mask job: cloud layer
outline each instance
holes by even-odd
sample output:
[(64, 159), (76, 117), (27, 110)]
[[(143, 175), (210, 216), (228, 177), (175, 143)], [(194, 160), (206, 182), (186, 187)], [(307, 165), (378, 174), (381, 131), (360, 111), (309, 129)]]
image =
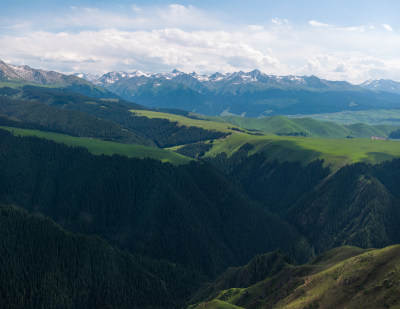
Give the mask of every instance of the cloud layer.
[(258, 69), (270, 74), (287, 75), (317, 75), (324, 78), (336, 80), (346, 80), (356, 83), (369, 79), (386, 78), (400, 80), (400, 57), (397, 52), (400, 47), (400, 36), (389, 24), (345, 26), (335, 25), (317, 20), (311, 20), (303, 24), (293, 24), (285, 18), (274, 18), (262, 24), (248, 25), (225, 22), (219, 17), (191, 6), (170, 5), (165, 7), (143, 8), (135, 6), (123, 7), (116, 11), (107, 11), (95, 8), (83, 8), (73, 7), (63, 14), (51, 17), (47, 27), (33, 18), (24, 22), (9, 20), (0, 25), (0, 58), (15, 64), (26, 64), (35, 67), (66, 72), (102, 73), (113, 70), (171, 71), (174, 67), (187, 72), (194, 71), (208, 73), (217, 71), (224, 72)]

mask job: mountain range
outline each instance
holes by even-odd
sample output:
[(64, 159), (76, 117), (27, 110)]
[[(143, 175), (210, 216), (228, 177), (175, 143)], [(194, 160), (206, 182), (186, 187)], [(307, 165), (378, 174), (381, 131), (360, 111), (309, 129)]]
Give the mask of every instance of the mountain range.
[(354, 85), (344, 81), (331, 81), (312, 76), (284, 76), (268, 75), (258, 70), (254, 70), (250, 72), (216, 73), (209, 75), (193, 73), (186, 73), (176, 70), (169, 73), (144, 73), (140, 71), (128, 72), (110, 72), (100, 76), (81, 74), (76, 75), (91, 82), (95, 85), (103, 87), (130, 101), (139, 103), (149, 107), (168, 108), (175, 108), (210, 115), (240, 115), (248, 117), (261, 117), (282, 114), (309, 114), (339, 112), (346, 110), (354, 111), (376, 109), (390, 109), (400, 107), (400, 83), (386, 80), (374, 81), (368, 81), (359, 85)]
[(209, 115), (239, 115), (247, 117), (264, 117), (274, 115), (304, 115), (339, 112), (344, 111), (359, 111), (379, 109), (398, 109), (400, 105), (400, 83), (389, 80), (367, 81), (359, 85), (354, 85), (344, 81), (331, 81), (312, 76), (286, 76), (268, 75), (258, 70), (254, 70), (250, 72), (216, 73), (210, 75), (193, 73), (186, 73), (176, 70), (169, 73), (145, 73), (140, 71), (126, 72), (110, 72), (100, 76), (91, 74), (79, 73), (72, 75), (66, 75), (56, 72), (33, 69), (28, 66), (16, 66), (0, 61), (0, 82), (24, 85), (35, 85), (47, 87), (55, 87), (97, 98), (123, 98), (128, 101), (138, 103), (148, 107), (177, 109)]

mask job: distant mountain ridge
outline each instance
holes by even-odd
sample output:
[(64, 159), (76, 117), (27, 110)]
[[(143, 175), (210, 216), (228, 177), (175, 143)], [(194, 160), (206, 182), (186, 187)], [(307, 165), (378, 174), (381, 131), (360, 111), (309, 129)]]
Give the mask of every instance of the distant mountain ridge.
[(374, 89), (370, 90), (366, 85), (354, 85), (345, 81), (331, 81), (312, 76), (297, 76), (291, 75), (285, 76), (269, 75), (257, 70), (246, 72), (221, 73), (217, 72), (211, 75), (192, 73), (185, 73), (177, 70), (167, 73), (145, 73), (140, 71), (126, 72), (110, 72), (100, 76), (87, 76), (81, 73), (76, 75), (91, 81), (95, 85), (103, 87), (117, 94), (128, 101), (135, 102), (149, 107), (182, 109), (188, 111), (211, 115), (240, 115), (248, 117), (263, 117), (273, 115), (285, 115), (329, 113), (348, 110), (353, 111), (375, 109), (391, 109), (400, 107), (400, 93), (379, 92)]
[(176, 69), (168, 73), (147, 73), (140, 71), (134, 71), (129, 73), (125, 72), (116, 72), (118, 71), (109, 72), (101, 76), (81, 73), (76, 73), (76, 75), (89, 81), (107, 88), (116, 83), (120, 83), (133, 78), (139, 78), (146, 81), (153, 80), (168, 80), (177, 81), (183, 84), (192, 84), (194, 79), (201, 83), (206, 89), (210, 90), (222, 88), (228, 84), (245, 84), (266, 85), (276, 87), (302, 87), (332, 89), (353, 87), (355, 86), (345, 81), (331, 81), (320, 79), (315, 76), (298, 76), (290, 75), (286, 76), (270, 75), (264, 73), (257, 69), (249, 72), (238, 71), (240, 72), (224, 73), (216, 72), (210, 75), (193, 73), (185, 73)]
[(95, 98), (118, 98), (117, 95), (101, 87), (96, 86), (89, 81), (89, 75), (85, 75), (86, 80), (74, 75), (66, 75), (58, 72), (41, 70), (32, 68), (26, 65), (17, 66), (17, 65), (8, 64), (0, 60), (0, 82), (11, 84), (18, 86), (29, 85), (36, 85), (46, 87), (60, 88), (75, 92)]
[(382, 79), (378, 80), (368, 80), (359, 85), (364, 88), (369, 90), (380, 91), (389, 92), (393, 93), (400, 94), (400, 82), (391, 80), (389, 79)]

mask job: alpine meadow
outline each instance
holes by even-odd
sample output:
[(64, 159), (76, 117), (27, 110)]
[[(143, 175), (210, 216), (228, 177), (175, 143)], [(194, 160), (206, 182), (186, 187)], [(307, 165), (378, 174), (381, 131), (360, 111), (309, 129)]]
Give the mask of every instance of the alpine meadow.
[(0, 255), (0, 308), (232, 309), (281, 308), (304, 309), (375, 308), (400, 308), (400, 56), (399, 2), (393, 0), (371, 1), (245, 1), (154, 1), (132, 0), (102, 1), (0, 0)]

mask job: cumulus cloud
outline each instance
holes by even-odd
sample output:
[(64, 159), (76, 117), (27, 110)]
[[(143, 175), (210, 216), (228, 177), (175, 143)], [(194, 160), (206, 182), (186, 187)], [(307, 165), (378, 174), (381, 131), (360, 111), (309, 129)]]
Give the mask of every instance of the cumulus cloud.
[(193, 6), (171, 5), (162, 8), (158, 7), (153, 8), (132, 6), (122, 8), (124, 13), (101, 10), (96, 8), (75, 8), (56, 18), (48, 29), (37, 29), (31, 25), (24, 28), (0, 30), (0, 57), (16, 64), (26, 64), (39, 68), (68, 72), (85, 72), (98, 74), (114, 70), (132, 71), (137, 69), (154, 72), (169, 71), (175, 68), (188, 72), (211, 73), (216, 71), (225, 72), (259, 69), (269, 74), (288, 75), (316, 75), (326, 79), (346, 80), (356, 83), (372, 78), (390, 78), (400, 80), (400, 58), (396, 55), (400, 47), (400, 35), (394, 31), (388, 32), (382, 26), (360, 25), (348, 27), (327, 24), (314, 20), (309, 21), (306, 25), (293, 24), (284, 18), (274, 18), (265, 24), (256, 24), (244, 25), (228, 23)]
[(2, 36), (0, 40), (4, 44), (0, 51), (6, 47), (14, 52), (11, 57), (17, 60), (22, 57), (46, 63), (70, 63), (73, 68), (80, 71), (85, 70), (92, 71), (96, 68), (106, 71), (118, 68), (127, 70), (138, 69), (148, 69), (149, 63), (154, 70), (177, 68), (189, 71), (193, 70), (202, 71), (224, 70), (229, 71), (249, 68), (247, 67), (279, 70), (279, 62), (276, 58), (264, 53), (251, 45), (251, 34), (238, 32), (216, 31), (186, 31), (176, 28), (147, 31), (123, 31), (115, 29), (106, 29), (99, 31), (85, 31), (78, 33), (64, 33), (35, 32), (25, 37)]

